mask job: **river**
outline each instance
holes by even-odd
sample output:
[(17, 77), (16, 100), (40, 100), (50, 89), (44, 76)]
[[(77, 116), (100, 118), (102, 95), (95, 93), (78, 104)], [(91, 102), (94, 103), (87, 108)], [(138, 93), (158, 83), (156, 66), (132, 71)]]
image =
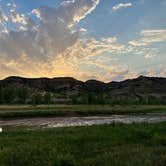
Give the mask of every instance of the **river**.
[(160, 113), (148, 113), (150, 114), (128, 115), (118, 115), (104, 116), (100, 116), (80, 117), (63, 117), (43, 118), (26, 118), (16, 119), (4, 120), (0, 120), (0, 127), (7, 126), (31, 126), (46, 127), (50, 128), (55, 127), (59, 127), (78, 126), (84, 126), (99, 125), (103, 124), (120, 123), (128, 123), (126, 124), (135, 123), (142, 123), (144, 122), (149, 123), (153, 123), (162, 122), (166, 121), (166, 113), (158, 114)]

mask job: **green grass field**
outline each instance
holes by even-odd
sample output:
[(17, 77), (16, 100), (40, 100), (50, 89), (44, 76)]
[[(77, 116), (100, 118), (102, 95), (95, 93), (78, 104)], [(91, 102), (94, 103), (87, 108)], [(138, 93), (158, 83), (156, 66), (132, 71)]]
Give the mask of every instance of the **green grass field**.
[(162, 123), (154, 124), (131, 124), (133, 125), (119, 124), (106, 125), (87, 127), (73, 127), (67, 128), (45, 129), (24, 130), (26, 128), (6, 128), (3, 133), (0, 133), (0, 165), (3, 166), (71, 166), (75, 165), (86, 166), (131, 166), (165, 166), (166, 160), (166, 122)]
[(70, 116), (86, 116), (105, 115), (120, 114), (139, 113), (148, 113), (155, 112), (159, 113), (166, 112), (166, 105), (125, 105), (127, 106), (117, 105), (112, 106), (110, 105), (40, 105), (36, 106), (26, 105), (0, 105), (0, 118), (9, 118), (28, 117), (43, 117)]

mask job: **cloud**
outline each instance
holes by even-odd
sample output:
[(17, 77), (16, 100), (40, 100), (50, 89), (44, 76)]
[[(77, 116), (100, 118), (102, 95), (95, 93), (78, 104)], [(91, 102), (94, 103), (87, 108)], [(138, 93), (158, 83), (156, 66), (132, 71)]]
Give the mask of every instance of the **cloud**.
[[(35, 14), (36, 16), (41, 18), (41, 22), (32, 20), (28, 15), (17, 13), (17, 6), (14, 4), (9, 4), (11, 16), (9, 21), (17, 25), (17, 30), (12, 30), (8, 29), (9, 33), (8, 34), (0, 33), (0, 46), (1, 58), (12, 59), (18, 58), (25, 55), (34, 59), (38, 59), (38, 60), (42, 59), (47, 60), (56, 56), (62, 53), (69, 47), (75, 44), (79, 38), (79, 30), (73, 30), (72, 26), (76, 25), (78, 22), (84, 18), (94, 10), (99, 2), (99, 0), (64, 0), (61, 4), (59, 8), (55, 9), (55, 8), (45, 6), (38, 9), (32, 10), (32, 14)], [(8, 20), (2, 14), (0, 15), (3, 20)]]
[(113, 12), (114, 11), (124, 8), (131, 7), (132, 5), (132, 3), (120, 3), (112, 7)]
[(144, 36), (150, 36), (163, 35), (165, 36), (166, 34), (166, 29), (154, 29), (156, 30), (152, 29), (154, 30), (145, 30), (141, 31), (141, 35)]
[[(110, 53), (113, 55), (119, 55), (133, 51), (133, 46), (129, 47), (125, 45), (118, 43), (118, 38), (114, 37), (110, 37), (98, 39), (91, 37), (83, 36), (85, 37), (80, 37), (80, 33), (87, 32), (87, 29), (81, 28), (77, 29), (77, 24), (95, 9), (99, 1), (97, 0), (64, 0), (57, 9), (51, 7), (45, 6), (37, 9), (33, 9), (31, 13), (22, 15), (23, 14), (17, 12), (17, 6), (10, 4), (10, 11), (11, 15), (9, 19), (18, 29), (8, 29), (9, 33), (8, 34), (2, 33), (0, 35), (0, 52), (1, 64), (3, 64), (3, 73), (14, 75), (19, 75), (31, 77), (36, 77), (47, 76), (51, 77), (58, 76), (67, 76), (71, 75), (81, 79), (96, 75), (96, 78), (104, 80), (109, 80), (113, 77), (116, 78), (118, 74), (126, 72), (126, 69), (119, 69), (119, 67), (105, 65), (99, 62), (91, 63), (89, 59), (97, 57), (105, 53)], [(97, 73), (98, 71), (92, 73), (88, 73), (80, 69), (80, 61), (86, 65), (88, 65), (106, 73), (112, 73), (107, 79), (104, 73), (102, 77)], [(14, 18), (18, 21), (13, 21), (12, 17), (13, 13), (19, 17)], [(30, 17), (33, 15), (37, 17), (34, 20)], [(113, 71), (117, 71), (114, 75)]]
[(8, 2), (7, 7), (9, 7), (10, 16), (9, 14), (7, 22), (8, 21), (9, 21), (13, 23), (23, 24), (24, 25), (28, 24), (28, 18), (25, 18), (27, 17), (23, 14), (20, 14), (16, 12), (17, 7), (16, 4), (12, 3), (14, 4), (9, 3)]
[(0, 24), (2, 24), (8, 21), (8, 18), (6, 14), (2, 11), (0, 11)]
[(7, 26), (6, 25), (9, 19), (7, 15), (5, 14), (1, 8), (0, 9), (0, 29), (1, 29), (3, 33), (8, 33)]
[(11, 18), (13, 19), (11, 19), (13, 23), (17, 23), (25, 25), (29, 24), (28, 23), (28, 19), (24, 16), (26, 15), (22, 14), (12, 13), (12, 14)]
[(157, 55), (148, 53), (144, 56), (146, 60), (147, 59), (150, 59), (155, 57)]
[(87, 32), (87, 29), (83, 28), (82, 29), (81, 27), (80, 32)]
[(154, 43), (162, 42), (166, 41), (166, 29), (157, 29), (155, 30), (145, 30), (141, 31), (140, 35), (140, 39), (139, 40), (135, 40), (129, 41), (129, 44), (133, 46), (144, 46)]
[(112, 37), (108, 38), (105, 38), (98, 40), (94, 38), (84, 38), (80, 39), (71, 47), (67, 48), (63, 55), (67, 57), (72, 57), (70, 56), (82, 58), (83, 57), (93, 57), (99, 55), (103, 53), (117, 53), (124, 52), (126, 48), (125, 46), (118, 43), (116, 37)]
[[(51, 77), (60, 76), (72, 76), (80, 79), (91, 78), (95, 78), (108, 81), (112, 78), (117, 79), (115, 80), (137, 75), (133, 72), (131, 72), (122, 64), (113, 66), (109, 60), (115, 57), (122, 56), (120, 55), (129, 53), (132, 55), (139, 53), (146, 58), (150, 58), (153, 53), (154, 52), (139, 46), (151, 44), (153, 42), (165, 40), (165, 30), (145, 30), (140, 33), (140, 39), (131, 41), (126, 45), (120, 44), (117, 37), (112, 36), (105, 38), (95, 38), (79, 34), (85, 34), (89, 30), (77, 25), (80, 22), (89, 14), (94, 11), (100, 0), (63, 0), (59, 7), (55, 8), (46, 6), (37, 9), (33, 9), (30, 13), (24, 14), (17, 12), (17, 6), (14, 4), (8, 4), (9, 11), (7, 16), (2, 10), (0, 14), (0, 19), (3, 24), (3, 27), (0, 26), (0, 50), (0, 77), (4, 77), (7, 75), (19, 75), (29, 77), (36, 77), (47, 76)], [(109, 53), (109, 58), (105, 63), (101, 60), (93, 60), (105, 55), (105, 54)], [(85, 72), (86, 68), (89, 64), (89, 69), (94, 68), (95, 71), (91, 72), (91, 71)], [(80, 69), (82, 64), (84, 69)], [(7, 25), (13, 25), (11, 26), (5, 26)]]
[(99, 4), (100, 0), (66, 0), (62, 2), (61, 6), (58, 11), (62, 17), (62, 19), (66, 21), (66, 22), (70, 22), (71, 24), (77, 22), (78, 22), (83, 19), (95, 9), (98, 4)]
[[(0, 14), (0, 20), (4, 22), (13, 25), (9, 27), (5, 27), (8, 33), (5, 33), (4, 28), (0, 33), (0, 58), (1, 60), (0, 65), (3, 66), (3, 73), (9, 74), (29, 76), (42, 76), (46, 75), (51, 76), (60, 75), (58, 76), (68, 75), (72, 75), (72, 73), (78, 73), (75, 71), (76, 65), (75, 67), (69, 59), (74, 56), (68, 53), (68, 49), (75, 46), (81, 40), (79, 36), (80, 30), (74, 27), (89, 14), (95, 9), (99, 2), (99, 0), (64, 0), (58, 8), (54, 8), (46, 6), (42, 7), (38, 9), (34, 9), (30, 14), (26, 14), (18, 13), (16, 4), (7, 4), (9, 16), (6, 16), (4, 12)], [(34, 14), (38, 19), (32, 19)], [(87, 31), (83, 27), (81, 31)]]
[(33, 9), (31, 13), (32, 14), (34, 14), (37, 18), (41, 19), (41, 14), (39, 9)]

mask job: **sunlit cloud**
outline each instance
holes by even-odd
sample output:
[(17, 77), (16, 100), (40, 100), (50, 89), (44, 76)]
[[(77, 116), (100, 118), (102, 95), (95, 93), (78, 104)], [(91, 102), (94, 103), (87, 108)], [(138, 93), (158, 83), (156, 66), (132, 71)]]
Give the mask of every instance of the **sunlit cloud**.
[(2, 11), (0, 11), (0, 24), (2, 24), (8, 21), (8, 19), (7, 15), (4, 15), (6, 14)]
[(83, 28), (82, 29), (81, 27), (80, 32), (87, 32), (87, 29)]
[(79, 58), (83, 57), (88, 58), (86, 57), (91, 57), (99, 55), (103, 53), (109, 52), (110, 53), (119, 53), (125, 51), (125, 46), (120, 44), (117, 42), (115, 41), (117, 40), (114, 36), (113, 38), (109, 37), (111, 38), (104, 38), (100, 40), (96, 40), (95, 38), (86, 38), (80, 39), (71, 47), (67, 48), (65, 52), (62, 54), (67, 57), (69, 56), (70, 58), (71, 56)]
[(148, 53), (148, 55), (147, 53), (144, 57), (147, 59), (150, 59), (155, 57), (157, 55), (153, 54)]
[(41, 19), (41, 14), (39, 9), (33, 9), (31, 13), (32, 14), (36, 16), (37, 18)]
[(141, 38), (138, 40), (134, 40), (129, 42), (130, 45), (135, 46), (145, 46), (149, 44), (160, 42), (162, 42), (166, 41), (166, 29), (159, 29), (155, 30), (145, 30), (141, 31), (140, 36)]
[(113, 12), (114, 11), (124, 8), (131, 7), (132, 5), (132, 3), (120, 3), (112, 7)]

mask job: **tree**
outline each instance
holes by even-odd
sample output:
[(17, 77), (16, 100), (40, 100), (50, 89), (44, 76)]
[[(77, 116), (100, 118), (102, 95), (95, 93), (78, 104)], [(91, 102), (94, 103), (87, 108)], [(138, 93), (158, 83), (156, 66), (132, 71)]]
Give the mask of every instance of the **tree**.
[(103, 94), (99, 94), (97, 97), (96, 104), (105, 104), (106, 102), (104, 98), (104, 95)]
[(48, 93), (45, 93), (44, 98), (44, 103), (46, 104), (50, 104), (51, 102), (51, 97), (50, 93), (46, 92)]
[(3, 97), (3, 91), (1, 87), (0, 89), (0, 104), (4, 102)]
[(10, 86), (10, 87), (3, 88), (2, 91), (4, 102), (8, 104), (9, 103), (13, 103), (15, 98), (16, 98), (16, 92), (14, 87)]
[(26, 87), (22, 87), (18, 89), (18, 97), (21, 103), (25, 103), (27, 98), (28, 98), (28, 89)]
[(33, 95), (32, 98), (32, 104), (35, 105), (42, 104), (42, 95), (39, 93), (37, 93)]

